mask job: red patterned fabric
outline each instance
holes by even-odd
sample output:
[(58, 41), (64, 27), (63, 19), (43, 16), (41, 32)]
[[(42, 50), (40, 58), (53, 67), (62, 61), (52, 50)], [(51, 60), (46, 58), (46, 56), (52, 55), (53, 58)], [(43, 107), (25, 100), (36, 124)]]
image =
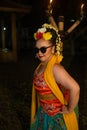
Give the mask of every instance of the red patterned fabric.
[(39, 76), (35, 75), (34, 78), (34, 82), (35, 88), (40, 95), (51, 94), (52, 94), (52, 92), (48, 86), (47, 85), (44, 79), (44, 73), (41, 73)]
[[(44, 100), (40, 99), (40, 104), (43, 108), (46, 113), (51, 116), (53, 116), (57, 114), (57, 112), (58, 114), (60, 110), (61, 112), (62, 105), (58, 99), (56, 97), (55, 99), (49, 100)], [(36, 89), (38, 94), (42, 95), (53, 94), (49, 87), (47, 85), (44, 79), (44, 73), (41, 73), (41, 74), (37, 76), (35, 73), (34, 77), (34, 81), (33, 79), (35, 88)], [(68, 96), (69, 98), (68, 92), (64, 90), (64, 89), (61, 85), (60, 88), (63, 93), (64, 93), (64, 97), (65, 95), (67, 102), (68, 100)]]

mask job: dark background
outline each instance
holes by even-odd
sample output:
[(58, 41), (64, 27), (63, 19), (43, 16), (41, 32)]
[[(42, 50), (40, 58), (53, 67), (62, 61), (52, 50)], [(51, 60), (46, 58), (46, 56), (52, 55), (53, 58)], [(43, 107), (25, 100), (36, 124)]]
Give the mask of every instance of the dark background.
[[(8, 1), (8, 2), (12, 1), (15, 3), (26, 5), (31, 5), (32, 9), (30, 13), (22, 16), (18, 21), (21, 23), (21, 30), (18, 30), (19, 40), (20, 45), (18, 45), (18, 60), (15, 64), (14, 62), (0, 63), (0, 130), (29, 130), (30, 118), (31, 95), (32, 81), (34, 69), (35, 69), (39, 62), (34, 56), (32, 48), (33, 40), (33, 34), (39, 26), (45, 22), (48, 22), (48, 18), (45, 11), (46, 10), (49, 3), (49, 1), (47, 0), (5, 0), (5, 2)], [(80, 99), (79, 104), (79, 109), (80, 115), (79, 119), (80, 129), (82, 130), (86, 130), (87, 128), (87, 93), (86, 95), (87, 89), (87, 18), (86, 14), (87, 10), (87, 1), (85, 0), (54, 0), (52, 5), (53, 9), (53, 16), (57, 24), (58, 22), (58, 16), (63, 15), (65, 19), (64, 23), (65, 25), (64, 33), (73, 23), (69, 20), (74, 19), (75, 21), (81, 17), (80, 14), (80, 8), (82, 3), (85, 3), (84, 12), (85, 10), (85, 16), (78, 27), (76, 28), (69, 34), (63, 39), (64, 44), (64, 48), (63, 52), (64, 58), (62, 63), (60, 64), (64, 65), (65, 69), (71, 74), (79, 84), (81, 89)]]

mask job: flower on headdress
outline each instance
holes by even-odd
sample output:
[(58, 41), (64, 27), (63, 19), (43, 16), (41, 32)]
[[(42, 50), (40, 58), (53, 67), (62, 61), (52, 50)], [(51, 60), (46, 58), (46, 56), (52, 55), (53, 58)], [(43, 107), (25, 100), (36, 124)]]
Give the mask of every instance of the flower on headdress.
[(34, 36), (35, 40), (38, 40), (42, 38), (45, 40), (49, 40), (53, 37), (52, 36), (51, 32), (46, 32), (46, 28), (42, 27), (44, 28), (37, 29), (39, 30), (35, 33), (34, 32)]
[(39, 28), (37, 32), (41, 32), (42, 33), (46, 32), (46, 28), (42, 27), (44, 28)]
[(52, 38), (52, 34), (49, 32), (45, 32), (47, 33), (43, 33), (43, 38), (46, 40), (50, 40)]
[(46, 28), (40, 28), (40, 30), (39, 28), (35, 34), (34, 32), (34, 36), (35, 40), (41, 39), (43, 36), (43, 34), (46, 30)]
[(41, 39), (43, 35), (43, 33), (39, 32), (35, 33), (34, 32), (34, 36), (35, 40)]
[(36, 33), (34, 33), (34, 38), (36, 41)]

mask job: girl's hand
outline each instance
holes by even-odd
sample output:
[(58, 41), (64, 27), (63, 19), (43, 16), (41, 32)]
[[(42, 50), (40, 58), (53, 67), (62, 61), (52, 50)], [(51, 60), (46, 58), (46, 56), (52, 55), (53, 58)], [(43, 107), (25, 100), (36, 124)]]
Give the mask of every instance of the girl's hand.
[(68, 114), (74, 110), (70, 110), (68, 107), (68, 104), (67, 107), (65, 104), (64, 106), (63, 104), (62, 109), (60, 113), (64, 114)]

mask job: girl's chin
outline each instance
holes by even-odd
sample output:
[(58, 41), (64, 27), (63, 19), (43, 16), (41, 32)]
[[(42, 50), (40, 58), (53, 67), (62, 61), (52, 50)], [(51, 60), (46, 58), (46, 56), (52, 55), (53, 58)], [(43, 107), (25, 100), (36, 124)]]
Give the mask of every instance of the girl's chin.
[(42, 63), (43, 62), (45, 61), (44, 57), (39, 57), (39, 59)]
[(43, 60), (39, 60), (43, 63), (45, 63), (45, 61)]

